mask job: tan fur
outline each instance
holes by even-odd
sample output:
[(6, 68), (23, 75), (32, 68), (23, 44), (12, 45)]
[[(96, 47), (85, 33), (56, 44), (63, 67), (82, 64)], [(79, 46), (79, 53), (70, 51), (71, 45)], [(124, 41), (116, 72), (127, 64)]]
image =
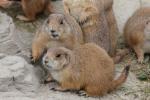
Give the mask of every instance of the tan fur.
[(72, 51), (68, 49), (63, 47), (53, 48), (49, 49), (43, 59), (43, 63), (48, 70), (50, 71), (52, 78), (59, 82), (60, 85), (61, 86), (54, 89), (59, 91), (72, 90), (78, 90), (82, 89), (86, 91), (89, 96), (100, 96), (105, 94), (113, 90), (122, 84), (126, 80), (128, 73), (128, 68), (124, 70), (120, 76), (117, 80), (114, 80), (114, 74), (115, 70), (113, 61), (106, 52), (106, 51), (95, 44), (91, 43), (89, 43), (79, 46)]
[(150, 20), (150, 7), (144, 7), (146, 8), (142, 8), (136, 11), (133, 15), (133, 16), (130, 17), (125, 26), (124, 31), (124, 36), (127, 43), (131, 48), (133, 48), (136, 53), (138, 58), (138, 62), (142, 63), (144, 58), (144, 53), (150, 53), (150, 30), (148, 30), (148, 32), (145, 31), (147, 27), (148, 28), (150, 29), (150, 26), (148, 25)]
[(111, 56), (115, 56), (116, 52), (117, 44), (117, 36), (119, 32), (117, 25), (116, 19), (114, 14), (113, 7), (113, 0), (103, 0), (104, 3), (105, 13), (108, 24), (110, 36), (111, 48), (109, 49), (111, 49), (109, 53)]
[(21, 0), (22, 9), (23, 9), (25, 16), (20, 15), (16, 17), (19, 19), (25, 21), (32, 21), (36, 19), (36, 15), (41, 12), (45, 10), (48, 10), (46, 11), (51, 12), (51, 7), (52, 9), (50, 2), (50, 0)]
[[(34, 61), (36, 61), (41, 55), (44, 49), (44, 48), (48, 48), (58, 46), (62, 46), (66, 47), (70, 49), (73, 49), (76, 45), (84, 43), (83, 42), (83, 40), (82, 31), (80, 27), (76, 21), (75, 22), (74, 18), (68, 15), (56, 14), (51, 14), (49, 18), (46, 20), (44, 24), (41, 28), (37, 33), (33, 41), (32, 46), (32, 56)], [(59, 36), (54, 37), (53, 34)]]
[(104, 48), (110, 55), (114, 56), (116, 49), (116, 33), (118, 33), (118, 31), (116, 21), (114, 16), (112, 7), (113, 1), (114, 0), (63, 0), (64, 4), (65, 13), (72, 15), (80, 24), (81, 27), (83, 31), (84, 37), (85, 42), (93, 42)]

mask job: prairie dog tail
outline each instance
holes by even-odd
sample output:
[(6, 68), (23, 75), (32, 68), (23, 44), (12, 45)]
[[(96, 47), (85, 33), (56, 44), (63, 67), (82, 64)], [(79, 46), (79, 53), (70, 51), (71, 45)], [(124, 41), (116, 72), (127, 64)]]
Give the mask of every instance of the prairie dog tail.
[(130, 65), (129, 65), (125, 67), (121, 74), (117, 79), (112, 81), (112, 86), (110, 90), (111, 91), (115, 89), (125, 82), (128, 76), (130, 68)]

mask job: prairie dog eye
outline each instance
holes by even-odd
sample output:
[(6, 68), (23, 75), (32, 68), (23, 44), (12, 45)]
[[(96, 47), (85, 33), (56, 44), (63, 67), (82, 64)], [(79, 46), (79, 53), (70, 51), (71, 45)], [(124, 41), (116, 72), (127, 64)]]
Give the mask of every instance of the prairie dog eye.
[(59, 58), (63, 55), (59, 54), (58, 54), (57, 53), (56, 58)]
[(63, 20), (61, 20), (60, 23), (61, 25), (64, 24)]

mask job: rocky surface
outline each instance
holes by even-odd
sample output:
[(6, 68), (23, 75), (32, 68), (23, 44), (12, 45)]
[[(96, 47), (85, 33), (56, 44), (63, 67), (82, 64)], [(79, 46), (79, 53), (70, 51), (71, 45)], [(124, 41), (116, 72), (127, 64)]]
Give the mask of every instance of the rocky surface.
[(0, 70), (1, 68), (0, 73), (0, 92), (8, 92), (16, 90), (24, 92), (36, 92), (40, 86), (40, 81), (38, 77), (36, 75), (34, 67), (26, 62), (23, 58), (16, 56), (10, 56), (2, 54), (0, 54)]
[[(147, 72), (150, 68), (149, 63), (142, 65), (137, 64), (135, 56), (132, 52), (121, 63), (116, 65), (117, 71), (116, 69), (117, 76), (121, 71), (128, 61), (128, 60), (132, 60), (131, 65), (131, 71), (128, 78), (127, 82), (124, 84), (118, 89), (110, 94), (107, 95), (103, 97), (99, 97), (93, 98), (89, 97), (87, 98), (78, 96), (77, 94), (68, 92), (65, 93), (53, 91), (49, 90), (51, 89), (49, 88), (55, 84), (48, 85), (44, 85), (40, 84), (42, 79), (43, 79), (43, 72), (40, 67), (34, 67), (30, 64), (29, 63), (29, 59), (31, 43), (35, 32), (36, 30), (40, 25), (46, 17), (39, 17), (38, 20), (32, 23), (25, 23), (21, 21), (19, 21), (14, 17), (21, 12), (13, 13), (20, 7), (14, 8), (16, 7), (12, 7), (10, 11), (10, 9), (6, 10), (1, 10), (0, 15), (0, 70), (0, 100), (135, 100), (150, 100), (150, 83), (145, 81), (146, 82), (142, 81), (144, 82), (138, 80), (136, 74), (131, 72), (135, 71), (139, 72), (143, 69), (140, 67), (143, 67)], [(117, 19), (119, 22), (120, 30), (122, 30), (123, 25), (128, 18), (140, 5), (138, 1), (136, 0), (115, 0), (115, 7)], [(59, 0), (59, 2), (55, 2), (53, 3), (56, 9), (55, 10), (59, 12), (62, 12), (62, 5)], [(124, 10), (128, 10), (128, 12), (124, 13)], [(147, 61), (148, 63), (149, 59), (149, 57)], [(1, 13), (4, 12), (6, 13)]]
[(0, 45), (1, 49), (0, 47), (0, 52), (4, 52), (8, 54), (12, 53), (10, 54), (12, 54), (16, 53), (19, 48), (17, 46), (13, 41), (12, 39), (14, 31), (15, 31), (15, 27), (13, 22), (11, 18), (6, 15), (7, 14), (0, 13)]
[(15, 54), (15, 55), (20, 53), (24, 54), (26, 50), (26, 53), (29, 52), (29, 48), (31, 47), (32, 37), (33, 39), (32, 33), (24, 31), (21, 31), (17, 29), (11, 17), (10, 17), (3, 13), (0, 13), (0, 48), (1, 46), (0, 51), (0, 53), (11, 54)]

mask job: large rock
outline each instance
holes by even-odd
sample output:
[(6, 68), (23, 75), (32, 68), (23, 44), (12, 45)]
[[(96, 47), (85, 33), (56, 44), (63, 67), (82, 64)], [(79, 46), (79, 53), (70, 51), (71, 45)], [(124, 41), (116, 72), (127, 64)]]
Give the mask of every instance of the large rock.
[(4, 53), (4, 52), (8, 54), (15, 54), (18, 50), (18, 46), (14, 43), (12, 39), (14, 32), (15, 28), (14, 24), (12, 20), (12, 18), (11, 18), (5, 14), (4, 14), (0, 12), (0, 45), (1, 49), (0, 47), (0, 53)]
[(12, 36), (12, 35), (14, 31), (15, 27), (13, 23), (12, 18), (11, 18), (5, 14), (4, 13), (0, 13), (0, 42), (8, 41)]
[(16, 56), (7, 56), (3, 54), (0, 54), (0, 92), (6, 92), (11, 91), (18, 90), (22, 92), (36, 92), (40, 85), (40, 80), (37, 76), (33, 66), (27, 63), (23, 58)]
[(119, 29), (120, 33), (123, 33), (123, 29), (126, 22), (131, 15), (139, 8), (140, 8), (140, 1), (138, 0), (114, 0), (114, 10), (115, 14)]
[(0, 51), (0, 53), (11, 54), (11, 55), (18, 54), (22, 55), (29, 56), (31, 48), (31, 43), (33, 38), (33, 34), (24, 30), (16, 28), (14, 23), (12, 19), (12, 18), (5, 14), (1, 12), (0, 13), (0, 48), (1, 46)]

